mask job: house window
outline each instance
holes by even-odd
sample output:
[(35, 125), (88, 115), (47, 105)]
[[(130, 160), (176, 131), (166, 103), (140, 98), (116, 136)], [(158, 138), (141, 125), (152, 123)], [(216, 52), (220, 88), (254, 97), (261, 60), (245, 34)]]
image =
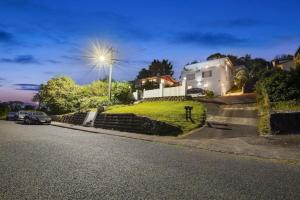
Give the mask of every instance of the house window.
[(206, 71), (202, 72), (202, 78), (212, 77), (212, 70), (208, 70), (210, 71)]
[(195, 80), (195, 74), (187, 74), (186, 77), (187, 80)]

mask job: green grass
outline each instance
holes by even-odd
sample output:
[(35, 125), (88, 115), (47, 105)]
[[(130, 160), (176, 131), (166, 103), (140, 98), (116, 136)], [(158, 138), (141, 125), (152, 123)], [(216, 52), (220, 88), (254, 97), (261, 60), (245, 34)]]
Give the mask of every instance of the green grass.
[[(169, 123), (178, 127), (185, 133), (194, 129), (201, 126), (200, 123), (203, 118), (205, 111), (205, 107), (201, 103), (193, 101), (157, 101), (155, 102), (143, 102), (139, 104), (131, 105), (118, 105), (109, 107), (106, 113), (132, 113), (137, 115), (142, 116), (148, 117), (153, 119)], [(184, 106), (193, 106), (192, 115), (194, 122), (186, 121), (185, 116), (185, 111)]]
[(272, 110), (277, 111), (300, 111), (300, 103), (295, 100), (290, 100), (292, 101), (287, 101), (275, 102), (271, 103), (271, 106)]
[(270, 134), (271, 130), (270, 132), (270, 120), (269, 107), (265, 105), (259, 105), (259, 113), (260, 115), (258, 123), (258, 132), (262, 135), (266, 135)]

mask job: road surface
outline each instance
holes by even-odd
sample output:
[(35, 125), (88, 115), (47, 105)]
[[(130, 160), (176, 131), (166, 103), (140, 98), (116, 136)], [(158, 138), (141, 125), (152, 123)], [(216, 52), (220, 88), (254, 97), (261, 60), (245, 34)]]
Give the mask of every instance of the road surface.
[(84, 132), (50, 126), (34, 125), (30, 126), (18, 124), (12, 122), (0, 121), (0, 199), (146, 199), (290, 199), (300, 199), (300, 171), (298, 167), (261, 160), (257, 160), (226, 154), (211, 152), (202, 150), (164, 144)]

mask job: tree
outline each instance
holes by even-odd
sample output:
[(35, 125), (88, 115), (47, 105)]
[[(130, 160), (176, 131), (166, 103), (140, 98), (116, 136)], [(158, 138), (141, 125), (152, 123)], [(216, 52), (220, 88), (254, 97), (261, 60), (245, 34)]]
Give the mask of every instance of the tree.
[(156, 60), (155, 60), (150, 64), (149, 69), (151, 76), (159, 76), (168, 75), (173, 76), (174, 72), (173, 70), (173, 66), (168, 60), (164, 59), (162, 61)]
[(34, 110), (36, 108), (32, 105), (25, 105), (24, 110)]
[(133, 100), (130, 83), (124, 82), (112, 82), (112, 103), (108, 98), (108, 82), (99, 80), (87, 85), (77, 85), (71, 78), (64, 76), (61, 77), (57, 77), (50, 80), (46, 84), (42, 86), (39, 92), (35, 97), (44, 106), (50, 109), (51, 114), (63, 114), (72, 112), (83, 111), (88, 110), (94, 108), (98, 108), (101, 106), (110, 105), (113, 103), (129, 103)]
[(57, 114), (62, 114), (70, 112), (74, 112), (78, 110), (80, 97), (79, 96), (79, 88), (71, 78), (64, 76), (60, 76), (62, 77), (57, 77), (50, 80), (44, 86), (43, 84), (39, 93), (41, 103), (48, 106), (49, 107), (51, 112)]
[(234, 81), (235, 85), (240, 89), (242, 89), (245, 85), (248, 79), (249, 79), (249, 75), (247, 69), (243, 68), (241, 69), (235, 74)]
[(141, 79), (149, 77), (151, 77), (151, 75), (150, 71), (144, 68), (142, 68), (138, 74), (137, 77), (137, 79)]
[(284, 54), (280, 55), (275, 56), (274, 60), (275, 59), (276, 60), (293, 60), (294, 58), (294, 56), (292, 55), (287, 54)]
[(0, 119), (4, 119), (7, 117), (8, 111), (9, 113), (11, 109), (10, 108), (10, 107), (8, 103), (0, 103)]
[(226, 57), (226, 55), (219, 53), (215, 53), (213, 54), (209, 56), (208, 56), (206, 60), (208, 61), (222, 58)]
[(138, 75), (136, 79), (140, 79), (149, 77), (154, 76), (159, 76), (168, 75), (173, 76), (174, 72), (173, 70), (173, 66), (171, 62), (165, 59), (161, 60), (163, 61), (158, 60), (154, 60), (149, 66), (148, 69), (142, 68)]

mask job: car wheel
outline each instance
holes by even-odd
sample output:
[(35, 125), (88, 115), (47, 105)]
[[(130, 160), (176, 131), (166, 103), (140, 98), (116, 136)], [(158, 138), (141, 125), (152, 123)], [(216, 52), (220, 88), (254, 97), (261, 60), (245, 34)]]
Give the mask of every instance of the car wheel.
[(25, 124), (26, 124), (30, 125), (31, 124), (31, 120), (27, 118), (25, 119), (24, 120)]

